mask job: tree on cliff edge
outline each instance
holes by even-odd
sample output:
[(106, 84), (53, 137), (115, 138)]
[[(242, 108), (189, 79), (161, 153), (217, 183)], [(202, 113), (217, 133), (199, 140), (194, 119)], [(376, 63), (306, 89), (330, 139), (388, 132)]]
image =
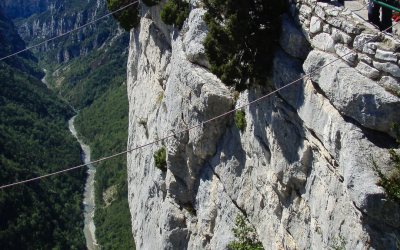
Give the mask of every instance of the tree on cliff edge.
[(204, 42), (206, 53), (211, 65), (211, 71), (215, 74), (226, 84), (230, 86), (234, 85), (238, 91), (246, 89), (251, 82), (263, 84), (267, 78), (269, 69), (272, 64), (273, 54), (279, 34), (280, 26), (280, 18), (284, 8), (284, 0), (252, 0), (248, 1), (238, 0), (225, 1), (221, 0), (204, 0), (204, 6), (207, 11), (205, 15), (205, 19), (210, 31)]
[[(118, 12), (113, 14), (114, 18), (119, 21), (121, 27), (128, 31), (138, 25), (140, 21), (140, 16), (139, 1), (131, 6), (128, 7)], [(133, 0), (106, 0), (107, 6), (111, 13), (126, 6), (135, 1)]]

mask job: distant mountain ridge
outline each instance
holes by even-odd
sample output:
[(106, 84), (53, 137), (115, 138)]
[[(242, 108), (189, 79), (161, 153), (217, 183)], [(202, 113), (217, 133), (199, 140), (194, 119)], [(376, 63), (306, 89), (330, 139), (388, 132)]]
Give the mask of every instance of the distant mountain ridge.
[[(109, 85), (116, 84), (116, 76), (126, 75), (126, 62), (129, 39), (129, 34), (123, 31), (111, 16), (82, 29), (57, 39), (37, 48), (33, 52), (38, 58), (40, 67), (47, 70), (46, 80), (55, 91), (77, 109), (90, 105), (94, 100), (104, 94)], [(33, 8), (36, 12), (29, 16), (25, 12), (15, 19), (18, 32), (27, 44), (32, 45), (65, 33), (85, 24), (108, 13), (105, 0), (93, 0), (85, 1), (73, 0), (65, 2), (56, 0), (44, 1), (46, 8)], [(31, 0), (22, 0), (15, 3), (11, 1), (6, 1), (7, 8), (13, 8), (18, 4), (23, 9), (33, 5)], [(125, 80), (117, 81), (120, 84)]]
[[(50, 38), (66, 33), (95, 19), (107, 13), (107, 9), (103, 0), (96, 1), (96, 0), (83, 1), (75, 0), (68, 1), (50, 0), (43, 1), (34, 4), (31, 0), (21, 0), (16, 3), (12, 1), (7, 1), (7, 8), (11, 10), (15, 8), (19, 10), (19, 14), (12, 15), (18, 29), (18, 32), (25, 41), (31, 45)], [(75, 57), (82, 55), (86, 55), (88, 52), (101, 46), (97, 40), (91, 38), (96, 36), (99, 30), (98, 23), (97, 23), (76, 33), (66, 36), (37, 49), (39, 52), (45, 52), (49, 60), (55, 60), (59, 63), (70, 60)]]

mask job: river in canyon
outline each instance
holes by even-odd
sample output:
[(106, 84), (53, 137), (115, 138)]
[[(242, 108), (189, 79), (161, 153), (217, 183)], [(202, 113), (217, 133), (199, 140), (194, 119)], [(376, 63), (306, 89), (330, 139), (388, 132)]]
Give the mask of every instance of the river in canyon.
[[(84, 191), (83, 206), (84, 204), (84, 234), (86, 241), (87, 248), (90, 250), (98, 250), (97, 243), (95, 237), (95, 227), (93, 219), (94, 215), (95, 204), (94, 199), (94, 177), (96, 170), (92, 165), (88, 165), (87, 172), (87, 177), (85, 186)], [(84, 143), (77, 137), (77, 133), (74, 126), (74, 120), (76, 116), (74, 116), (68, 121), (69, 129), (74, 136), (80, 144), (82, 149), (82, 159), (85, 164), (90, 162), (90, 147)]]

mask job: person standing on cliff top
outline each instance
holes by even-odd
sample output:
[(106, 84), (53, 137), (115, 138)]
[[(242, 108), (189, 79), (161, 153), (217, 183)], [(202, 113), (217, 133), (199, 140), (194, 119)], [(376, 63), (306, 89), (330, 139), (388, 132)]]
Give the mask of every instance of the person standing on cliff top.
[[(386, 29), (392, 26), (392, 10), (386, 7), (384, 7), (369, 0), (368, 19), (369, 21), (374, 24), (378, 26), (381, 31)], [(394, 5), (395, 2), (390, 0), (379, 0), (387, 4)], [(379, 17), (380, 13), (380, 9), (382, 9), (382, 15), (381, 22)], [(392, 27), (385, 32), (392, 33)]]

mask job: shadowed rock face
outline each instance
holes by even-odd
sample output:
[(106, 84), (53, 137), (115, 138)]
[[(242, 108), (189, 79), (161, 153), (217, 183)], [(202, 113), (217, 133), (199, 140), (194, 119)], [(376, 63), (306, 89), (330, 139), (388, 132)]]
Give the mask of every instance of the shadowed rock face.
[[(395, 249), (394, 235), (399, 236), (399, 206), (385, 199), (383, 189), (375, 184), (378, 179), (372, 171), (371, 155), (382, 167), (384, 172), (391, 171), (387, 149), (395, 144), (389, 132), (389, 123), (398, 118), (400, 98), (386, 91), (383, 86), (397, 86), (399, 79), (382, 69), (375, 68), (373, 62), (384, 63), (385, 58), (394, 60), (393, 53), (378, 51), (397, 47), (396, 42), (381, 37), (374, 46), (370, 45), (346, 58), (272, 96), (243, 109), (248, 124), (243, 133), (235, 126), (232, 115), (170, 138), (164, 142), (134, 151), (128, 155), (129, 200), (134, 238), (138, 249), (226, 249), (234, 237), (231, 229), (235, 227), (235, 218), (238, 213), (245, 214), (254, 227), (265, 249), (328, 249), (342, 238), (346, 241), (346, 249)], [(359, 43), (367, 33), (375, 32), (357, 22), (345, 9), (324, 4), (313, 5), (300, 1), (299, 5), (292, 6), (292, 17), (285, 15), (282, 22), (283, 35), (276, 50), (272, 77), (264, 86), (254, 86), (240, 94), (237, 100), (233, 100), (233, 92), (208, 71), (202, 41), (207, 31), (202, 20), (203, 9), (193, 9), (181, 32), (159, 21), (160, 7), (144, 8), (139, 29), (132, 30), (128, 68), (128, 91), (130, 106), (130, 118), (128, 150), (185, 129), (254, 100), (277, 88), (281, 87), (330, 62), (351, 48), (351, 43)], [(165, 174), (154, 166), (153, 153), (162, 146), (167, 148), (168, 169)], [(139, 125), (138, 120), (147, 118), (147, 129)], [(370, 77), (365, 75), (366, 66), (374, 69)], [(378, 57), (368, 55), (369, 50), (379, 53)], [(187, 206), (193, 207), (197, 213), (189, 213)], [(340, 23), (331, 19), (336, 15)]]
[[(358, 73), (358, 71), (342, 61), (338, 61), (325, 68), (321, 71), (311, 76), (312, 81), (318, 84), (321, 89), (338, 111), (344, 115), (349, 116), (358, 121), (362, 126), (384, 132), (390, 133), (390, 121), (400, 121), (400, 98), (388, 92), (374, 81)], [(320, 67), (333, 61), (337, 58), (327, 53), (317, 51), (312, 51), (304, 64), (304, 70), (307, 75)]]
[(9, 15), (6, 10), (5, 6), (3, 2), (1, 2), (0, 5), (0, 22), (1, 20), (0, 29), (1, 27), (0, 34), (1, 35), (0, 42), (0, 56), (3, 57), (23, 49), (25, 48), (25, 44), (24, 42), (18, 34), (14, 25)]
[[(7, 12), (5, 7), (4, 2), (0, 2), (0, 56), (1, 58), (5, 57), (22, 50), (26, 48), (25, 43), (21, 38), (18, 33), (12, 20)], [(23, 62), (21, 59), (22, 58), (29, 60), (33, 62), (37, 62), (37, 60), (30, 51), (24, 51), (17, 56), (20, 58), (14, 57), (7, 58), (2, 62), (10, 65), (39, 79), (43, 77), (44, 73), (38, 71), (36, 67), (31, 67), (31, 65)]]
[(7, 8), (6, 8), (11, 18), (14, 19), (20, 17), (26, 18), (32, 15), (33, 14), (37, 14), (47, 10), (50, 5), (51, 2), (55, 2), (57, 1), (47, 0), (4, 0), (5, 4)]

